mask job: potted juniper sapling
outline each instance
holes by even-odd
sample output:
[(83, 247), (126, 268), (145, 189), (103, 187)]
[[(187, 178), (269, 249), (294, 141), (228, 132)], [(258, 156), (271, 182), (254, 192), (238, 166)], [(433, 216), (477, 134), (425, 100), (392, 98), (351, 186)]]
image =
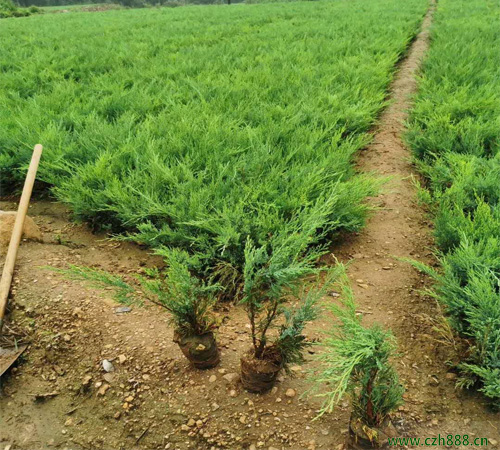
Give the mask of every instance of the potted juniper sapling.
[(189, 270), (189, 262), (193, 260), (185, 251), (175, 249), (162, 253), (168, 265), (167, 271), (163, 274), (157, 269), (145, 271), (150, 278), (139, 277), (143, 289), (148, 295), (149, 300), (165, 308), (170, 314), (171, 322), (174, 327), (174, 340), (188, 360), (198, 369), (208, 369), (218, 365), (220, 358), (214, 331), (218, 328), (218, 322), (212, 310), (216, 302), (215, 293), (220, 286), (207, 284), (191, 274)]
[[(248, 239), (245, 250), (244, 282), (242, 302), (249, 318), (252, 342), (251, 349), (241, 357), (241, 381), (246, 390), (256, 393), (262, 393), (271, 389), (281, 369), (287, 370), (289, 365), (303, 362), (303, 350), (309, 343), (303, 334), (305, 325), (316, 318), (318, 311), (317, 302), (324, 295), (328, 283), (322, 283), (308, 290), (299, 289), (304, 276), (318, 272), (313, 263), (318, 254), (304, 256), (297, 245), (297, 235), (284, 238), (278, 238), (268, 246), (257, 247)], [(297, 300), (299, 305), (294, 308), (287, 308), (284, 304)]]
[(384, 447), (388, 442), (388, 437), (395, 437), (395, 430), (390, 421), (390, 413), (396, 410), (403, 402), (404, 387), (399, 383), (398, 375), (389, 361), (395, 350), (395, 340), (391, 333), (376, 325), (366, 328), (361, 323), (361, 316), (357, 315), (352, 292), (345, 279), (342, 290), (342, 306), (333, 305), (329, 307), (336, 317), (338, 322), (334, 324), (322, 343), (324, 350), (318, 357), (324, 368), (313, 377), (318, 390), (326, 386), (326, 392), (319, 394), (324, 400), (319, 416), (332, 411), (345, 394), (350, 397), (352, 407), (347, 448), (363, 448)]
[(94, 285), (110, 286), (115, 289), (118, 301), (124, 301), (133, 302), (144, 298), (166, 309), (170, 314), (170, 319), (174, 329), (174, 340), (188, 360), (198, 369), (207, 369), (216, 366), (220, 360), (219, 353), (214, 332), (218, 326), (218, 322), (213, 312), (213, 308), (216, 301), (215, 294), (219, 287), (215, 285), (208, 285), (190, 273), (190, 269), (196, 259), (181, 250), (173, 249), (163, 249), (161, 253), (167, 265), (166, 270), (152, 269), (145, 269), (146, 276), (137, 276), (138, 287), (135, 288), (118, 277), (107, 272), (87, 267), (72, 266), (65, 270), (57, 270), (73, 278), (93, 281)]

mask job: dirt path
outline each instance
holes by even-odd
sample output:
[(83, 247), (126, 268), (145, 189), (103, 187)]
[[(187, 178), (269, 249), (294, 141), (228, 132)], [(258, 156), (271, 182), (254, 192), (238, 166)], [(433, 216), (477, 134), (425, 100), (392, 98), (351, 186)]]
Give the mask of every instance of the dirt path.
[[(345, 439), (350, 406), (345, 401), (335, 413), (312, 423), (318, 404), (314, 399), (300, 396), (309, 386), (305, 379), (305, 367), (294, 367), (295, 377), (283, 376), (273, 391), (263, 396), (247, 394), (234, 376), (239, 370), (239, 356), (250, 344), (248, 325), (243, 310), (236, 308), (219, 311), (223, 324), (218, 335), (223, 354), (220, 368), (202, 372), (191, 369), (172, 340), (172, 332), (163, 313), (156, 307), (133, 307), (131, 312), (118, 315), (111, 296), (74, 281), (62, 279), (42, 266), (66, 267), (70, 264), (96, 266), (127, 277), (159, 261), (135, 245), (105, 241), (104, 236), (94, 235), (84, 226), (72, 224), (66, 211), (59, 205), (47, 202), (34, 202), (30, 214), (46, 235), (43, 243), (24, 242), (20, 250), (10, 318), (31, 335), (32, 345), (18, 366), (3, 378), (0, 399), (0, 449), (12, 444), (12, 449), (150, 449), (183, 450), (250, 449), (337, 450)], [(331, 249), (342, 260), (353, 260), (349, 269), (361, 310), (366, 311), (366, 321), (376, 320), (391, 327), (397, 336), (402, 354), (397, 367), (407, 388), (406, 403), (394, 420), (402, 435), (427, 437), (442, 434), (472, 434), (500, 441), (497, 425), (500, 417), (486, 410), (482, 397), (475, 395), (468, 396), (454, 390), (454, 374), (446, 374), (445, 361), (453, 352), (433, 341), (437, 337), (427, 317), (440, 317), (435, 304), (416, 293), (424, 281), (412, 268), (393, 259), (393, 255), (429, 260), (432, 243), (430, 230), (423, 213), (415, 204), (415, 191), (408, 177), (412, 174), (408, 151), (401, 143), (400, 136), (410, 93), (415, 89), (414, 75), (427, 45), (428, 15), (424, 22), (424, 28), (401, 65), (392, 87), (393, 104), (382, 115), (374, 143), (359, 156), (359, 169), (394, 176), (389, 191), (374, 200), (381, 208), (372, 218), (364, 232)], [(104, 358), (113, 360), (115, 371), (106, 375), (100, 365)], [(14, 203), (0, 202), (0, 209), (14, 209)], [(53, 393), (53, 397), (37, 401), (35, 395)], [(328, 327), (328, 317), (312, 327)], [(314, 364), (308, 355), (308, 368)]]

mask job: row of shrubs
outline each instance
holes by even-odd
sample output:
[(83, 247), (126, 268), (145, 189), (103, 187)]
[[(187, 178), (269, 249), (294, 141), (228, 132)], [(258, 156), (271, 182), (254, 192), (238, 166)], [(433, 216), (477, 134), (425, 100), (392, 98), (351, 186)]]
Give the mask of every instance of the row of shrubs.
[(0, 0), (0, 18), (20, 17), (24, 17), (39, 13), (42, 11), (38, 7), (34, 6), (27, 8), (20, 8), (13, 3), (12, 0)]
[(442, 268), (438, 271), (419, 266), (437, 280), (433, 293), (446, 308), (450, 323), (467, 348), (460, 366), (463, 376), (458, 383), (466, 387), (477, 385), (484, 394), (500, 406), (500, 51), (500, 6), (495, 0), (440, 0), (432, 31), (432, 44), (424, 66), (414, 109), (411, 116), (408, 138), (427, 184), (421, 195), (430, 205), (435, 221), (435, 234)]

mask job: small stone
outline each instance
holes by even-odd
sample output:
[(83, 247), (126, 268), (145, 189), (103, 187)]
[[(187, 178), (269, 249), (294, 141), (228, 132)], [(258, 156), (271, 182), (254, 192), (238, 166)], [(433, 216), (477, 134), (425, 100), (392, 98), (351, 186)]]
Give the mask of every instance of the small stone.
[(70, 418), (68, 418), (65, 422), (64, 426), (66, 427), (74, 425), (73, 424), (73, 420), (70, 416)]
[(103, 375), (103, 378), (106, 382), (111, 383), (113, 382), (115, 376), (114, 375), (110, 373), (107, 373)]
[(494, 446), (495, 446), (499, 443), (498, 442), (496, 439), (490, 438), (488, 439), (488, 443)]
[(277, 402), (275, 403), (281, 403), (282, 401), (283, 400), (279, 397), (278, 398), (277, 397), (275, 401)]
[(212, 375), (211, 377), (210, 375), (209, 381), (210, 383), (214, 383), (217, 379), (216, 375)]
[(358, 283), (358, 286), (364, 289), (368, 289), (369, 287), (369, 285), (364, 283)]
[(238, 373), (229, 373), (224, 375), (223, 374), (223, 379), (224, 379), (230, 383), (236, 382), (237, 381), (239, 377)]
[(134, 396), (129, 396), (125, 398), (125, 401), (129, 403), (133, 402), (134, 400)]
[(97, 394), (103, 396), (105, 395), (107, 391), (110, 387), (110, 385), (106, 383), (105, 382), (99, 389)]
[(122, 364), (126, 361), (127, 357), (123, 354), (121, 354), (118, 356), (118, 360), (120, 364)]
[(114, 371), (114, 367), (112, 363), (109, 360), (105, 359), (102, 362), (102, 366), (105, 371), (108, 372), (112, 372)]
[(190, 427), (190, 428), (195, 426), (196, 425), (196, 421), (194, 419), (190, 418), (187, 423), (187, 426)]
[(213, 411), (217, 411), (220, 407), (217, 403), (213, 402), (211, 406)]
[(89, 386), (90, 383), (92, 379), (92, 377), (91, 375), (87, 375), (83, 378), (82, 382), (82, 386), (86, 387)]
[(296, 391), (293, 389), (289, 388), (289, 390), (288, 388), (285, 394), (287, 397), (292, 398), (296, 396)]
[(121, 412), (119, 411), (115, 413), (113, 417), (114, 417), (114, 419), (118, 420), (121, 416)]
[(233, 398), (237, 397), (238, 394), (236, 390), (232, 389), (234, 390), (230, 390), (229, 395), (229, 396)]
[(201, 428), (203, 425), (203, 421), (201, 420), (197, 420), (196, 422), (196, 426), (199, 428)]
[(247, 417), (243, 415), (243, 417), (242, 415), (239, 419), (239, 422), (243, 424), (246, 424), (247, 420)]
[(190, 431), (189, 425), (188, 427), (186, 424), (182, 424), (184, 425), (181, 425), (181, 431), (186, 431), (184, 432)]
[(447, 372), (445, 378), (449, 380), (455, 380), (457, 378), (457, 374), (452, 372), (448, 372), (448, 374)]
[(71, 336), (69, 334), (65, 334), (63, 337), (63, 339), (65, 342), (69, 342), (71, 340)]

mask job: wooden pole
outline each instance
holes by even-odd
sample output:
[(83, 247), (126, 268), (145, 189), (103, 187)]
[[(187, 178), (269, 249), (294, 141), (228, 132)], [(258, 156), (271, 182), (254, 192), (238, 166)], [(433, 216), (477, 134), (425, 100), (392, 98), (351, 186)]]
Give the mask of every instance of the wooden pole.
[(34, 149), (24, 185), (16, 216), (1, 278), (0, 283), (0, 334), (2, 331), (7, 302), (14, 270), (15, 263), (17, 255), (18, 248), (21, 240), (24, 222), (27, 212), (35, 179), (41, 155), (43, 149), (42, 145), (37, 144)]

